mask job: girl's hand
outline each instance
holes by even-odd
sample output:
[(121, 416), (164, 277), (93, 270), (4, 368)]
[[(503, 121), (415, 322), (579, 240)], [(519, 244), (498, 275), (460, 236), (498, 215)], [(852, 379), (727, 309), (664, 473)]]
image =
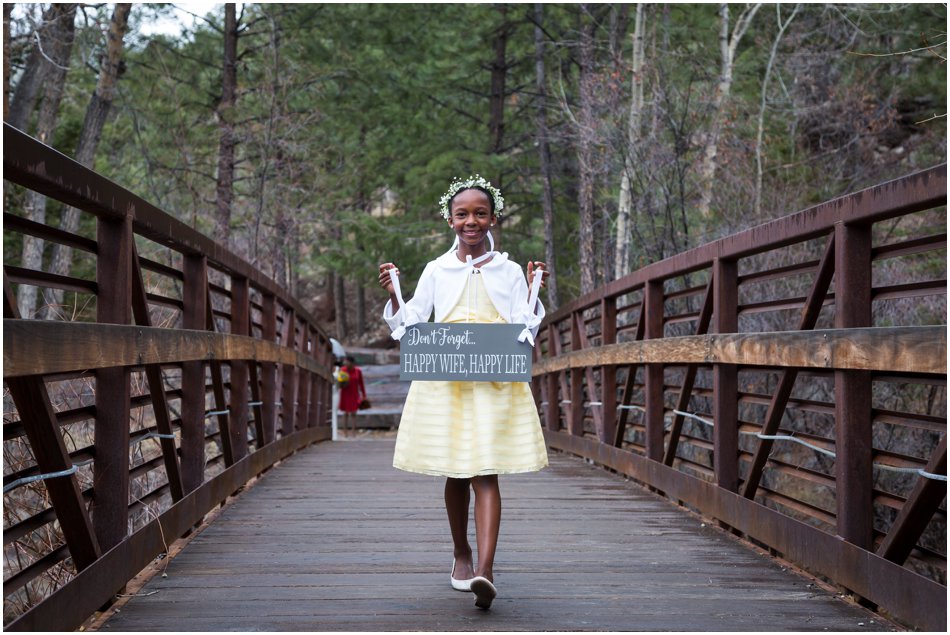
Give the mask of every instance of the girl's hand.
[(550, 273), (550, 272), (546, 270), (546, 266), (544, 262), (536, 261), (529, 261), (527, 265), (527, 271), (528, 285), (530, 286), (533, 280), (534, 269), (543, 270), (541, 286), (542, 288), (546, 288), (546, 280)]
[(391, 263), (384, 263), (379, 265), (379, 284), (390, 296), (394, 296), (394, 293), (392, 281), (388, 270), (395, 269), (397, 276), (399, 272), (397, 267)]

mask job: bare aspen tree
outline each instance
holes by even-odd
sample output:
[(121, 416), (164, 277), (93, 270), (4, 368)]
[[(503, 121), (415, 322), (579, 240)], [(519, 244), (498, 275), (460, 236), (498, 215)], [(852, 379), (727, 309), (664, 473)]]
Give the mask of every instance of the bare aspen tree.
[(733, 79), (733, 71), (736, 51), (740, 42), (762, 4), (745, 5), (730, 36), (730, 24), (728, 3), (722, 3), (719, 10), (720, 18), (719, 44), (720, 50), (720, 74), (711, 109), (711, 122), (706, 138), (700, 170), (700, 200), (697, 208), (702, 217), (709, 217), (715, 174), (718, 166), (717, 155), (722, 129), (725, 103), (729, 96)]
[(797, 14), (801, 5), (796, 4), (792, 12), (786, 20), (782, 22), (782, 4), (775, 4), (778, 30), (771, 49), (762, 84), (760, 106), (757, 125), (757, 134), (755, 151), (757, 175), (754, 196), (754, 202), (755, 218), (761, 218), (763, 171), (763, 159), (762, 155), (764, 122), (768, 87), (778, 48), (785, 31)]
[[(269, 98), (263, 139), (259, 143), (259, 157), (257, 161), (257, 179), (256, 211), (253, 218), (254, 230), (249, 247), (249, 252), (255, 265), (260, 266), (262, 258), (261, 254), (263, 238), (261, 234), (261, 228), (266, 212), (266, 199), (267, 187), (271, 181), (278, 182), (282, 181), (283, 157), (283, 143), (278, 138), (278, 126), (283, 122), (286, 97), (282, 82), (281, 61), (281, 26), (278, 21), (278, 15), (270, 12), (268, 5), (262, 5), (262, 9), (269, 25), (271, 64), (268, 84)], [(263, 258), (271, 258), (269, 263), (276, 271), (276, 261), (281, 258), (281, 251), (276, 244), (273, 248), (265, 245)], [(275, 278), (284, 286), (283, 278)], [(278, 204), (277, 209), (284, 207)]]
[(594, 246), (594, 216), (595, 148), (594, 93), (596, 89), (596, 80), (594, 76), (594, 21), (590, 4), (581, 4), (581, 22), (578, 57), (580, 68), (576, 152), (579, 173), (578, 184), (578, 204), (580, 247), (579, 257), (580, 271), (580, 290), (582, 295), (593, 291), (596, 286), (596, 270), (597, 264)]
[[(105, 123), (113, 102), (116, 86), (120, 72), (124, 37), (127, 31), (128, 19), (131, 9), (131, 3), (116, 3), (107, 35), (107, 45), (100, 70), (96, 89), (93, 93), (87, 108), (74, 160), (87, 167), (93, 167), (96, 153)], [(53, 250), (51, 266), (51, 272), (57, 275), (68, 275), (71, 268), (72, 249), (57, 243)], [(69, 233), (76, 233), (80, 219), (80, 211), (72, 207), (65, 207), (60, 228)], [(63, 292), (59, 289), (44, 293), (46, 304), (43, 308), (44, 318), (48, 319), (62, 302)]]
[(228, 247), (230, 242), (230, 228), (233, 197), (233, 189), (235, 170), (235, 135), (233, 117), (233, 112), (236, 101), (236, 74), (238, 29), (235, 3), (225, 3), (224, 46), (221, 99), (218, 104), (217, 111), (220, 138), (219, 143), (216, 191), (215, 239)]
[[(75, 17), (77, 4), (54, 4), (47, 55), (49, 64), (48, 79), (44, 84), (44, 92), (37, 120), (36, 138), (46, 144), (52, 144), (52, 138), (55, 131), (75, 34)], [(36, 270), (41, 268), (44, 244), (42, 239), (24, 234), (21, 265), (25, 268)], [(38, 223), (45, 223), (47, 200), (45, 196), (30, 189), (26, 195), (25, 209), (27, 218)], [(21, 317), (32, 317), (36, 309), (37, 287), (30, 285), (19, 285), (17, 292), (17, 301)]]
[(634, 160), (636, 147), (640, 137), (644, 98), (643, 78), (644, 40), (644, 3), (637, 3), (633, 39), (631, 79), (631, 98), (627, 129), (626, 146), (624, 150), (624, 166), (621, 177), (621, 184), (618, 202), (614, 275), (618, 279), (630, 271), (631, 216), (633, 208), (632, 181), (635, 169)]
[(543, 210), (546, 264), (550, 273), (547, 283), (547, 304), (553, 310), (559, 306), (557, 287), (557, 274), (554, 238), (554, 213), (551, 168), (551, 157), (547, 119), (547, 98), (545, 74), (545, 46), (543, 28), (543, 5), (537, 2), (534, 7), (535, 25), (534, 33), (535, 41), (535, 59), (537, 100), (538, 106), (536, 123), (542, 188), (542, 206)]

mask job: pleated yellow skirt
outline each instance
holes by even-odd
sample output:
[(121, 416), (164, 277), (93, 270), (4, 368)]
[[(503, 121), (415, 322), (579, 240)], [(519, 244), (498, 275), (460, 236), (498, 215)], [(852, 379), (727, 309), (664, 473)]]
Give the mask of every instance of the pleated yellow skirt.
[[(472, 382), (416, 381), (411, 384), (398, 429), (393, 466), (401, 470), (423, 474), (460, 478), (493, 474), (505, 474), (538, 471), (549, 463), (536, 405), (529, 384), (524, 382)], [(504, 323), (484, 289), (480, 275), (473, 273), (457, 304), (445, 322), (473, 322)]]

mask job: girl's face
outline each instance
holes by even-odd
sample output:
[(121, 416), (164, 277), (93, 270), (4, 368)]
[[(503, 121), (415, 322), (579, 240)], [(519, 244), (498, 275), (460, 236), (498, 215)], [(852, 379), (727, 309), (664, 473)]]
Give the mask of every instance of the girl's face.
[(449, 225), (458, 236), (460, 244), (464, 244), (472, 248), (477, 247), (485, 241), (490, 228), (496, 220), (495, 214), (491, 210), (491, 202), (487, 194), (477, 189), (466, 189), (455, 195), (451, 202)]

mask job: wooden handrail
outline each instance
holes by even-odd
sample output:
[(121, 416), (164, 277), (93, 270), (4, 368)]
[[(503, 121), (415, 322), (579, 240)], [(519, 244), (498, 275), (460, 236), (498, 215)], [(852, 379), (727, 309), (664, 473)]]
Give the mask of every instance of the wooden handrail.
[(857, 329), (840, 329), (686, 336), (629, 342), (582, 349), (539, 361), (533, 365), (533, 375), (538, 376), (570, 369), (652, 363), (673, 364), (722, 364), (834, 370), (845, 369), (946, 375), (946, 328), (941, 326), (885, 327)]
[[(620, 471), (726, 525), (890, 612), (900, 620), (931, 631), (946, 628), (946, 603), (921, 599), (945, 596), (946, 586), (900, 567), (912, 554), (934, 551), (917, 545), (926, 531), (937, 532), (926, 540), (945, 545), (945, 513), (938, 508), (946, 493), (946, 418), (928, 408), (946, 399), (946, 276), (933, 273), (933, 260), (946, 260), (946, 163), (766, 223), (643, 267), (566, 305), (547, 317), (537, 337), (533, 377), (548, 444)], [(888, 302), (927, 302), (927, 311), (885, 311)], [(922, 447), (881, 446), (878, 439), (918, 439)], [(901, 489), (909, 477), (918, 480), (913, 490)], [(900, 514), (888, 525), (886, 520), (896, 505)], [(802, 553), (801, 545), (815, 545), (815, 553)], [(931, 400), (911, 401), (926, 390)], [(905, 470), (904, 481), (894, 477), (895, 469)], [(901, 457), (902, 468), (893, 464), (894, 451)], [(804, 389), (808, 398), (795, 398), (794, 391)], [(823, 489), (835, 490), (830, 502)], [(900, 258), (912, 259), (899, 270)]]
[(250, 360), (256, 362), (271, 362), (290, 365), (312, 372), (327, 381), (331, 380), (330, 369), (301, 352), (270, 342), (246, 336), (192, 330), (89, 323), (5, 319), (3, 324), (4, 348), (4, 378), (85, 371), (103, 368), (177, 364), (191, 361)]
[[(4, 123), (4, 178), (92, 215), (96, 228), (95, 240), (5, 213), (7, 231), (82, 250), (95, 258), (95, 280), (56, 275), (10, 263), (4, 267), (4, 378), (21, 420), (11, 422), (11, 442), (28, 444), (35, 461), (16, 466), (10, 497), (34, 478), (40, 478), (50, 493), (53, 513), (36, 514), (4, 533), (5, 543), (28, 539), (32, 532), (57, 521), (66, 543), (53, 546), (35, 562), (10, 573), (8, 594), (71, 557), (77, 576), (4, 627), (10, 630), (74, 630), (165, 547), (155, 536), (173, 540), (201, 521), (204, 515), (250, 479), (299, 448), (329, 438), (332, 353), (328, 334), (292, 295), (240, 257), (131, 192), (16, 129)], [(20, 318), (12, 285), (17, 284), (72, 291), (95, 299), (95, 316), (83, 312), (80, 323)], [(56, 413), (50, 386), (73, 384), (77, 394), (95, 384), (95, 405), (69, 409), (67, 418)], [(132, 519), (130, 497), (156, 500), (148, 518)], [(208, 469), (207, 442), (218, 443), (225, 469), (213, 475)], [(144, 381), (132, 398), (131, 375), (144, 370)], [(77, 451), (69, 451), (62, 436), (67, 427)], [(79, 454), (92, 458), (90, 466), (72, 463)], [(180, 328), (164, 328), (152, 322), (155, 316)], [(93, 514), (87, 510), (86, 494), (93, 502)], [(162, 263), (151, 252), (168, 254)], [(146, 484), (137, 495), (133, 482)], [(130, 521), (139, 531), (129, 534)]]

